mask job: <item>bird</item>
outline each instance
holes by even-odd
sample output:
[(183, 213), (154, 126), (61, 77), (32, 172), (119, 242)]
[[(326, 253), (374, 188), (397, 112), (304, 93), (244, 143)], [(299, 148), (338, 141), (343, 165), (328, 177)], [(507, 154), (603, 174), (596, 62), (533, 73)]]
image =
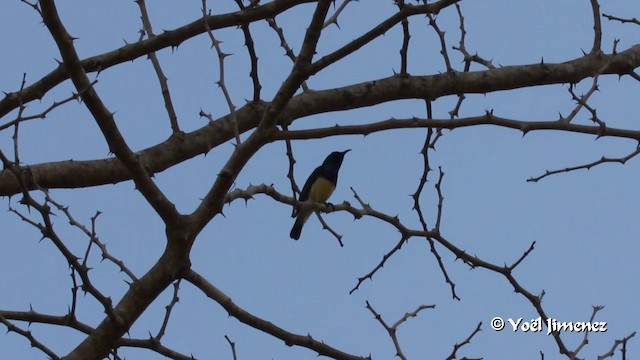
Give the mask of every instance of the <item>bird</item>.
[[(329, 198), (335, 189), (337, 183), (338, 173), (344, 159), (345, 154), (351, 150), (351, 149), (340, 152), (336, 151), (328, 155), (322, 164), (314, 170), (308, 178), (299, 197), (299, 201), (305, 201), (310, 200), (316, 202), (325, 203)], [(290, 237), (295, 240), (299, 239), (301, 234), (302, 228), (305, 223), (313, 212), (313, 209), (303, 205), (299, 210), (295, 211), (293, 216), (297, 215), (296, 220), (290, 232)]]

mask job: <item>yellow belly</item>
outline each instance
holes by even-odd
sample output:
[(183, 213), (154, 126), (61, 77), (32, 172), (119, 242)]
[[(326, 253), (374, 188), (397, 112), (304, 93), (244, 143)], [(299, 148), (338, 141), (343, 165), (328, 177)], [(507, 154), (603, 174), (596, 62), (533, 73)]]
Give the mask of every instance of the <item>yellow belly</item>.
[(309, 196), (309, 200), (312, 200), (318, 202), (323, 202), (321, 203), (327, 202), (330, 196), (334, 191), (335, 187), (332, 183), (323, 177), (319, 177), (310, 188)]

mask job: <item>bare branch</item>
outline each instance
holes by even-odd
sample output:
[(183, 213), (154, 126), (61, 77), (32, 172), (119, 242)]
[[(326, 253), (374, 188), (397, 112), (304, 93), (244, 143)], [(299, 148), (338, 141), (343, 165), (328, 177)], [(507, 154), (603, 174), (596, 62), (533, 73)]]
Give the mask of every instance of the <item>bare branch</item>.
[[(181, 130), (177, 119), (168, 85), (167, 78), (164, 74), (157, 56), (155, 52), (149, 52), (148, 56), (151, 61), (160, 84), (162, 95), (169, 119), (172, 130), (175, 134)], [(145, 0), (135, 0), (140, 9), (143, 26), (143, 30), (141, 32), (141, 36), (146, 33), (147, 38), (151, 39), (155, 37), (146, 7)]]
[(221, 42), (217, 40), (207, 22), (207, 15), (211, 16), (207, 12), (207, 0), (202, 0), (203, 23), (211, 40), (213, 49), (214, 47), (218, 56), (219, 74), (219, 79), (216, 83), (223, 93), (228, 107), (230, 111), (230, 119), (233, 126), (233, 129), (236, 142), (236, 146), (241, 143), (236, 114), (236, 107), (231, 99), (230, 95), (225, 82), (225, 58), (231, 55), (223, 52), (220, 46)]
[(324, 229), (329, 231), (336, 239), (341, 247), (345, 246), (344, 245), (342, 241), (342, 235), (339, 234), (335, 231), (325, 222), (323, 218), (320, 214), (319, 212), (315, 212)]
[(426, 309), (430, 309), (435, 308), (435, 305), (421, 305), (415, 310), (413, 312), (407, 313), (404, 316), (391, 326), (390, 326), (383, 320), (381, 315), (377, 313), (368, 301), (366, 301), (366, 307), (374, 316), (387, 332), (389, 335), (393, 343), (396, 350), (396, 356), (403, 360), (407, 360), (407, 358), (404, 354), (401, 348), (399, 341), (397, 337), (397, 330), (400, 325), (406, 321), (411, 317), (416, 317), (420, 311)]
[(112, 113), (106, 107), (91, 84), (77, 54), (73, 45), (73, 38), (66, 30), (59, 17), (54, 3), (50, 0), (39, 2), (42, 8), (43, 20), (56, 42), (64, 60), (64, 65), (68, 72), (85, 105), (89, 109), (101, 130), (109, 146), (110, 151), (114, 153), (124, 164), (130, 172), (139, 190), (158, 214), (166, 221), (177, 218), (178, 214), (174, 206), (164, 195), (152, 180), (146, 169), (126, 143), (116, 124)]
[(168, 324), (171, 313), (175, 305), (179, 302), (179, 298), (178, 293), (179, 293), (180, 283), (182, 279), (177, 279), (173, 284), (174, 288), (172, 297), (170, 302), (165, 308), (165, 315), (161, 326), (158, 332), (154, 338), (154, 340), (159, 342), (165, 334)]
[[(447, 358), (447, 360), (452, 360), (456, 359), (457, 354), (456, 356), (458, 350), (464, 346), (470, 343), (472, 339), (481, 329), (482, 322), (479, 322), (477, 326), (473, 332), (462, 342), (460, 343), (456, 343), (452, 352)], [(482, 359), (481, 357), (480, 360)]]
[(100, 248), (102, 259), (107, 259), (119, 267), (120, 271), (123, 272), (133, 281), (137, 280), (137, 278), (129, 268), (125, 264), (123, 261), (115, 257), (108, 252), (106, 244), (102, 243), (98, 238), (95, 227), (97, 218), (101, 213), (98, 211), (91, 219), (92, 227), (91, 225), (91, 230), (88, 229), (74, 218), (69, 210), (69, 206), (64, 206), (53, 199), (48, 192), (45, 192), (45, 200), (49, 203), (53, 204), (57, 209), (63, 213), (71, 225), (77, 228), (85, 234), (90, 239), (85, 254), (82, 265), (86, 267), (88, 262), (89, 254), (92, 244), (96, 244)]
[(593, 14), (594, 25), (593, 30), (594, 28), (594, 38), (593, 45), (591, 50), (591, 54), (597, 54), (601, 52), (602, 33), (602, 29), (600, 15), (600, 8), (598, 0), (590, 0)]
[[(470, 66), (472, 62), (474, 62), (484, 66), (488, 69), (496, 69), (491, 60), (487, 60), (481, 57), (477, 53), (472, 55), (467, 51), (465, 43), (467, 33), (465, 28), (464, 21), (464, 17), (461, 9), (460, 4), (456, 3), (455, 6), (459, 17), (461, 37), (458, 46), (453, 46), (452, 48), (461, 52), (464, 57), (465, 67), (464, 71), (467, 72), (470, 70)], [(457, 109), (453, 114), (457, 115)], [(459, 107), (459, 104), (456, 106)]]
[(42, 219), (43, 223), (38, 223), (15, 209), (10, 208), (10, 211), (16, 214), (24, 221), (38, 229), (42, 234), (43, 238), (47, 238), (51, 240), (60, 253), (64, 256), (69, 265), (76, 271), (82, 280), (82, 290), (92, 295), (95, 299), (101, 303), (106, 314), (115, 322), (119, 322), (120, 318), (113, 308), (111, 299), (100, 292), (93, 284), (88, 274), (90, 269), (78, 261), (79, 258), (65, 245), (61, 237), (58, 235), (53, 226), (52, 215), (53, 215), (49, 206), (49, 196), (45, 193), (45, 201), (42, 205), (27, 193), (27, 196), (22, 199), (22, 203), (38, 211)]
[[(457, 95), (461, 93), (482, 93), (544, 84), (571, 83), (589, 77), (610, 60), (610, 64), (604, 74), (611, 73), (630, 74), (635, 66), (640, 66), (640, 44), (614, 55), (603, 55), (599, 57), (584, 57), (559, 64), (541, 64), (506, 67), (485, 71), (456, 73), (455, 81), (447, 74), (428, 76), (396, 76), (328, 90), (316, 91), (312, 94), (302, 93), (291, 99), (287, 105), (286, 119), (290, 120), (324, 112), (359, 108), (379, 103), (401, 99), (433, 99), (448, 95)], [(162, 171), (178, 163), (207, 152), (234, 137), (229, 117), (225, 116), (202, 128), (180, 137), (174, 136), (148, 149), (135, 153), (150, 174)], [(131, 179), (131, 174), (119, 159), (102, 159), (90, 161), (70, 161), (30, 166), (30, 171), (40, 186), (47, 188), (91, 186), (114, 183)], [(267, 110), (268, 103), (249, 103), (236, 111), (240, 133), (255, 128)], [(9, 195), (22, 191), (11, 173), (0, 174), (0, 195)], [(640, 139), (639, 131), (627, 131), (635, 135), (628, 138)], [(556, 124), (555, 129), (573, 131), (580, 128), (562, 128)], [(28, 188), (35, 189), (34, 184), (28, 183)], [(437, 123), (427, 127), (438, 128)], [(276, 139), (282, 135), (275, 134)], [(0, 115), (2, 109), (0, 100)]]
[[(255, 47), (252, 35), (251, 35), (249, 23), (242, 23), (240, 26), (243, 32), (245, 40), (245, 45), (247, 48), (251, 65), (251, 69), (249, 75), (253, 82), (253, 102), (257, 102), (260, 101), (260, 93), (262, 87), (259, 80), (258, 69), (258, 57), (255, 50)], [(244, 10), (245, 8), (241, 0), (236, 0), (236, 4), (239, 6), (240, 10)]]
[(334, 13), (327, 19), (323, 25), (323, 29), (326, 28), (332, 24), (335, 24), (339, 29), (338, 18), (339, 16), (346, 7), (352, 0), (343, 0), (343, 1)]
[[(79, 99), (79, 94), (73, 92), (72, 95), (64, 99), (59, 101), (55, 101), (47, 108), (41, 112), (37, 114), (25, 116), (20, 116), (0, 126), (0, 131), (15, 125), (19, 123), (23, 123), (30, 120), (39, 119), (45, 119), (48, 114), (55, 109), (69, 102)], [(94, 81), (92, 84), (93, 86), (98, 81)]]
[[(0, 317), (10, 320), (20, 321), (30, 323), (47, 324), (70, 328), (85, 334), (91, 334), (95, 329), (88, 325), (77, 320), (73, 314), (68, 314), (64, 316), (60, 316), (48, 315), (36, 312), (32, 308), (28, 311), (12, 311), (0, 310)], [(127, 347), (148, 349), (156, 352), (168, 358), (179, 360), (193, 360), (193, 356), (188, 356), (166, 347), (152, 338), (148, 339), (142, 339), (122, 338), (116, 342), (116, 347)]]
[(640, 154), (640, 147), (634, 151), (624, 157), (616, 158), (603, 157), (598, 160), (586, 164), (555, 170), (547, 170), (544, 174), (534, 177), (527, 179), (528, 182), (537, 182), (549, 176), (561, 173), (566, 173), (582, 169), (590, 170), (591, 168), (604, 163), (616, 163), (625, 164), (629, 160)]
[[(588, 339), (589, 331), (584, 331), (584, 336), (582, 341), (576, 348), (572, 353), (576, 355), (589, 343)], [(593, 319), (594, 321), (596, 315), (600, 310), (604, 309), (604, 306), (592, 306), (592, 309), (593, 307), (592, 313), (588, 322), (593, 324)]]
[(225, 338), (229, 344), (232, 352), (233, 360), (237, 360), (236, 348), (235, 347), (235, 342), (232, 342), (230, 338), (226, 335), (225, 334)]
[(407, 4), (399, 11), (360, 37), (350, 42), (341, 48), (313, 63), (310, 69), (310, 73), (314, 75), (323, 69), (353, 53), (362, 47), (385, 33), (398, 23), (410, 16), (421, 14), (436, 14), (441, 10), (461, 0), (441, 0), (433, 4), (417, 5), (411, 5)]
[(630, 18), (622, 18), (611, 15), (606, 14), (602, 13), (604, 14), (602, 16), (606, 18), (610, 21), (617, 21), (621, 23), (630, 23), (638, 25), (640, 25), (640, 20), (634, 17), (629, 19)]
[(598, 360), (603, 360), (610, 357), (613, 357), (618, 346), (622, 345), (621, 351), (622, 353), (622, 360), (626, 360), (626, 345), (628, 341), (636, 335), (635, 331), (629, 335), (625, 337), (622, 339), (615, 340), (613, 345), (611, 349), (606, 353), (597, 357)]
[(510, 266), (509, 267), (509, 271), (513, 271), (529, 254), (533, 251), (536, 243), (536, 241), (533, 241), (528, 249), (524, 252), (522, 256)]
[(273, 136), (273, 140), (293, 140), (314, 139), (342, 135), (367, 135), (377, 132), (396, 129), (424, 128), (445, 129), (451, 130), (461, 128), (482, 125), (490, 125), (518, 130), (525, 134), (534, 131), (552, 130), (595, 135), (601, 137), (615, 137), (631, 139), (640, 141), (640, 131), (608, 127), (603, 130), (600, 126), (593, 126), (569, 123), (559, 120), (549, 120), (527, 121), (506, 118), (497, 116), (487, 111), (486, 115), (454, 119), (425, 119), (416, 117), (403, 119), (394, 118), (377, 122), (371, 122), (361, 125), (342, 125), (306, 130), (292, 130), (280, 132)]
[[(288, 44), (284, 36), (284, 33), (281, 27), (279, 27), (275, 19), (276, 18), (268, 18), (267, 21), (270, 27), (275, 31), (278, 36), (280, 40), (280, 46), (285, 50), (285, 54), (289, 57), (294, 64), (296, 63), (297, 59), (296, 55), (294, 53), (291, 48)], [(301, 85), (302, 89), (305, 91), (309, 90), (305, 80)]]
[[(86, 72), (99, 71), (147, 55), (148, 53), (171, 47), (175, 47), (192, 37), (206, 32), (201, 17), (188, 24), (172, 31), (166, 31), (154, 38), (121, 47), (100, 55), (93, 56), (82, 61), (81, 65)], [(245, 10), (226, 14), (207, 16), (207, 24), (213, 30), (236, 26), (241, 22), (252, 22), (269, 18), (273, 18), (277, 15), (286, 11), (293, 7), (306, 3), (315, 2), (315, 0), (276, 0), (257, 7), (249, 7)], [(24, 89), (23, 98), (24, 103), (40, 98), (51, 89), (69, 78), (66, 72), (65, 65), (61, 65), (41, 79)], [(17, 93), (8, 93), (4, 99), (0, 101), (0, 118), (18, 107)]]
[[(567, 118), (561, 118), (560, 120), (567, 123), (571, 122), (578, 113), (582, 108), (586, 108), (592, 115), (591, 120), (596, 123), (600, 126), (603, 131), (606, 127), (606, 124), (598, 118), (596, 114), (596, 110), (587, 104), (587, 102), (592, 95), (598, 90), (598, 83), (599, 77), (603, 70), (610, 64), (604, 64), (600, 70), (593, 77), (592, 84), (590, 88), (587, 93), (579, 97), (574, 93), (573, 89), (574, 85), (569, 86), (568, 90), (572, 96), (572, 99), (576, 101), (577, 105)], [(618, 40), (614, 40), (612, 52), (614, 55), (617, 51)]]
[(20, 328), (7, 320), (5, 317), (0, 314), (0, 323), (3, 323), (7, 328), (7, 332), (14, 332), (24, 337), (29, 341), (31, 346), (36, 348), (40, 350), (49, 356), (49, 358), (57, 360), (61, 358), (60, 357), (34, 337), (31, 332)]
[(288, 346), (299, 346), (307, 348), (316, 352), (320, 355), (342, 360), (370, 360), (370, 357), (361, 357), (343, 352), (315, 339), (309, 335), (304, 336), (291, 333), (275, 325), (248, 312), (234, 303), (232, 299), (193, 270), (189, 269), (184, 273), (183, 278), (198, 288), (208, 297), (212, 299), (222, 306), (229, 314), (237, 319), (241, 322), (275, 337), (281, 340)]
[[(408, 74), (408, 53), (410, 37), (409, 24), (408, 18), (404, 18), (401, 22), (403, 33), (403, 40), (402, 45), (400, 51), (401, 62), (400, 73), (402, 75)], [(400, 11), (405, 5), (404, 0), (398, 0), (396, 3)]]
[[(433, 128), (428, 128), (424, 144), (420, 152), (423, 158), (423, 171), (416, 191), (412, 196), (414, 203), (413, 208), (416, 212), (423, 230), (428, 231), (429, 229), (420, 204), (420, 198), (428, 179), (428, 175), (431, 170), (429, 155), (429, 149), (435, 149), (435, 145), (439, 138), (440, 130), (432, 141), (433, 132)], [(431, 252), (434, 256), (446, 281), (450, 286), (453, 298), (460, 300), (455, 291), (455, 284), (449, 276), (447, 272), (441, 257), (437, 250), (433, 239), (426, 237), (430, 247)], [(443, 174), (441, 170), (441, 175), (436, 188), (440, 196), (438, 207), (441, 210), (443, 198), (440, 192), (440, 186)], [(432, 119), (432, 112), (431, 101), (426, 100), (427, 119)], [(435, 230), (438, 231), (440, 222), (441, 211), (439, 211), (437, 217)]]
[(444, 59), (447, 72), (453, 72), (454, 70), (451, 65), (447, 49), (445, 34), (439, 27), (436, 20), (438, 17), (430, 13), (426, 13), (429, 20), (429, 25), (433, 28), (437, 35), (440, 41), (441, 48), (440, 53)]
[(251, 156), (266, 143), (270, 135), (277, 131), (276, 126), (280, 115), (302, 83), (311, 75), (309, 69), (321, 32), (321, 28), (331, 2), (330, 0), (319, 0), (309, 26), (306, 31), (303, 45), (291, 72), (262, 116), (255, 132), (243, 143), (237, 146), (236, 150), (221, 170), (215, 182), (192, 216), (197, 229), (201, 229), (217, 214), (221, 212), (223, 204), (222, 200), (235, 179)]

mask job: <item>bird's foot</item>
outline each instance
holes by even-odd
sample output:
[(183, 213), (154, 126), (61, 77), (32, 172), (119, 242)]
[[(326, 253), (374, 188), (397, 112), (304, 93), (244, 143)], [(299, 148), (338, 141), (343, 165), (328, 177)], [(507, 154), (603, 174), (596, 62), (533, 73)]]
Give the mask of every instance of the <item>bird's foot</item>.
[(334, 212), (335, 210), (335, 205), (331, 203), (327, 202), (325, 205), (331, 210), (328, 212)]

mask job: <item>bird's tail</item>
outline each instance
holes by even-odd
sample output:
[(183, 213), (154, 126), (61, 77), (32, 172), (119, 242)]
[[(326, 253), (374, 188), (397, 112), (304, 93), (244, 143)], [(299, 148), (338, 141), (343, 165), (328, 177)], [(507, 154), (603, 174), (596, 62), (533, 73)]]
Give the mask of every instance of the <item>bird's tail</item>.
[(313, 212), (311, 209), (305, 208), (301, 208), (298, 212), (296, 220), (292, 228), (290, 233), (290, 237), (295, 240), (298, 240), (300, 237), (302, 229), (305, 223)]
[(300, 237), (303, 225), (304, 225), (305, 219), (302, 215), (300, 217), (301, 213), (297, 218), (292, 228), (290, 233), (290, 237), (295, 240), (298, 240)]

